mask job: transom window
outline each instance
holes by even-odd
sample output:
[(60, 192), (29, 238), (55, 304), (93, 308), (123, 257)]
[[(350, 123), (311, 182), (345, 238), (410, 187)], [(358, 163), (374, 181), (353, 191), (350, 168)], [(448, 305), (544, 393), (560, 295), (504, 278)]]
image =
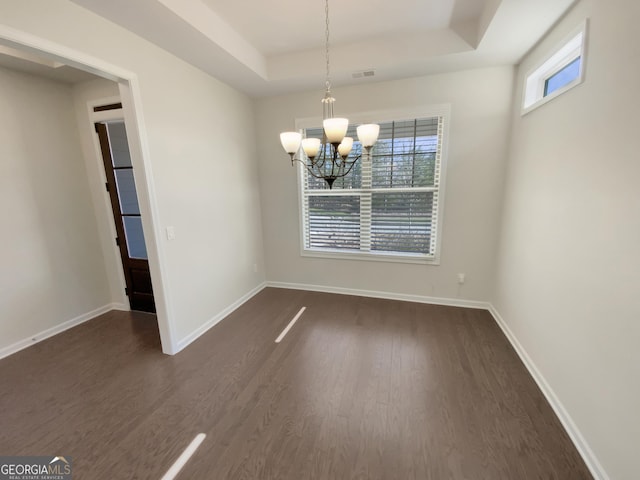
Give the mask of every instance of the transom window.
[[(303, 255), (332, 256), (366, 259), (420, 262), (436, 262), (438, 255), (438, 239), (442, 200), (441, 195), (441, 182), (443, 163), (443, 143), (445, 115), (380, 123), (379, 137), (369, 156), (364, 153), (349, 175), (336, 179), (332, 190), (327, 189), (324, 181), (313, 177), (304, 168), (300, 168)], [(306, 137), (322, 138), (322, 127), (305, 129)], [(355, 140), (352, 155), (362, 155), (362, 146)], [(350, 125), (347, 134), (357, 140), (356, 125)]]
[(579, 77), (581, 65), (581, 57), (577, 57), (568, 64), (560, 69), (559, 71), (551, 75), (545, 80), (544, 87), (544, 95), (545, 97), (565, 86)]
[(522, 113), (525, 114), (555, 98), (581, 83), (584, 77), (584, 68), (585, 48), (587, 32), (587, 21), (578, 27), (562, 45), (558, 47), (536, 68), (526, 76), (524, 88)]

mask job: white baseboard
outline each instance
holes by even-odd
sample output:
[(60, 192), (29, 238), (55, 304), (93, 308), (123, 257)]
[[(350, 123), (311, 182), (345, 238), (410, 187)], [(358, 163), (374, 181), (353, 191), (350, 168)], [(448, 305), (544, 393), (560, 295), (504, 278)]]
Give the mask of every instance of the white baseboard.
[(131, 311), (131, 309), (129, 305), (128, 304), (120, 303), (113, 303), (111, 304), (111, 308), (112, 310), (125, 311)]
[(76, 326), (114, 309), (119, 309), (120, 304), (108, 304), (81, 315), (38, 333), (5, 347), (0, 348), (0, 359), (4, 358), (26, 348), (46, 339)]
[(490, 304), (487, 302), (458, 299), (425, 296), (366, 290), (337, 287), (290, 283), (268, 281), (267, 286), (269, 287), (311, 291), (359, 296), (421, 303), (489, 310)]
[(250, 299), (261, 291), (268, 285), (264, 282), (227, 307), (200, 327), (177, 342), (177, 350), (172, 354), (176, 354), (185, 348), (218, 323)]
[(443, 298), (383, 292), (335, 287), (277, 282), (267, 282), (267, 286), (277, 288), (284, 288), (361, 296), (423, 303), (471, 308), (484, 309), (490, 312), (535, 381), (560, 421), (593, 476), (597, 480), (609, 480), (609, 477), (557, 396), (494, 306), (489, 302), (474, 301), (459, 299)]
[(579, 453), (585, 462), (595, 480), (609, 480), (609, 477), (598, 460), (569, 414), (553, 390), (535, 364), (522, 345), (518, 340), (502, 317), (493, 305), (489, 303), (489, 310), (497, 323), (509, 341), (551, 406)]

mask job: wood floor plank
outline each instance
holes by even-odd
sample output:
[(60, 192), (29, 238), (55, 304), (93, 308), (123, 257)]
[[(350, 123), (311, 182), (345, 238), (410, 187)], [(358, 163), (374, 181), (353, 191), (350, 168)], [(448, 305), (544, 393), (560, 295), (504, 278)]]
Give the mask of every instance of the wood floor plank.
[[(162, 355), (155, 317), (128, 312), (111, 312), (0, 361), (0, 455), (58, 454), (73, 457), (75, 479), (159, 479), (199, 432), (208, 435), (177, 479), (320, 479), (406, 480), (410, 479), (529, 480), (537, 479), (580, 480), (592, 478), (546, 400), (487, 311), (350, 296), (266, 288), (175, 357)], [(279, 345), (273, 342), (303, 305), (307, 310)]]

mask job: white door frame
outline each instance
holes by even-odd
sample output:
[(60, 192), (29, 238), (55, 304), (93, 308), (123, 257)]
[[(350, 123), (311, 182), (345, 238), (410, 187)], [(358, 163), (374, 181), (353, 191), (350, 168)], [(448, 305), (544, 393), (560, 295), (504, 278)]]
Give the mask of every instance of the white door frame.
[(135, 178), (143, 224), (143, 230), (147, 246), (149, 264), (153, 287), (163, 353), (174, 355), (178, 350), (168, 292), (165, 255), (160, 240), (159, 217), (146, 131), (144, 124), (140, 91), (138, 79), (136, 74), (99, 59), (42, 38), (0, 24), (0, 44), (36, 54), (42, 57), (56, 61), (118, 83), (127, 132), (132, 163), (136, 173)]

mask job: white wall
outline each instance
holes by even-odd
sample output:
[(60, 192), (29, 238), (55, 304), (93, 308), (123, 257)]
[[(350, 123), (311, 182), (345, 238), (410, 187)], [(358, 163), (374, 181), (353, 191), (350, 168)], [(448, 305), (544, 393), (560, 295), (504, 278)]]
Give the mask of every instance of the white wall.
[[(555, 393), (611, 479), (622, 480), (637, 479), (640, 466), (638, 451), (640, 432), (640, 349), (640, 191), (637, 184), (640, 177), (640, 121), (640, 31), (637, 26), (640, 4), (634, 0), (583, 0), (524, 61), (518, 70), (516, 102), (513, 114), (513, 133), (506, 188), (495, 301), (496, 308)], [(525, 74), (586, 17), (590, 17), (586, 82), (525, 116), (520, 117), (521, 88)]]
[(78, 130), (80, 138), (83, 155), (88, 176), (87, 180), (91, 191), (94, 212), (97, 223), (102, 252), (105, 260), (105, 269), (109, 283), (111, 303), (116, 304), (125, 309), (129, 308), (128, 300), (124, 291), (124, 276), (121, 259), (113, 238), (117, 237), (110, 202), (104, 185), (106, 181), (102, 159), (96, 149), (97, 140), (93, 123), (87, 102), (119, 97), (118, 83), (96, 77), (95, 80), (75, 84), (72, 89)]
[(0, 214), (3, 232), (0, 252), (0, 350), (111, 303), (109, 290), (76, 123), (71, 87), (33, 76), (0, 68)]
[[(252, 104), (249, 98), (124, 29), (66, 0), (11, 0), (0, 3), (0, 19), (9, 27), (43, 38), (137, 74), (142, 98), (142, 112), (150, 157), (150, 172), (157, 200), (157, 222), (155, 226), (165, 273), (163, 280), (169, 308), (167, 316), (176, 340), (174, 347), (264, 281), (264, 273), (257, 174), (256, 170)], [(175, 226), (176, 240), (166, 241), (166, 226)], [(253, 264), (258, 264), (258, 272), (254, 272)]]
[[(503, 175), (506, 154), (512, 92), (513, 70), (510, 66), (469, 71), (334, 89), (336, 114), (343, 115), (371, 111), (409, 108), (447, 103), (451, 103), (451, 123), (445, 199), (443, 236), (440, 265), (425, 265), (309, 258), (300, 256), (298, 203), (296, 173), (279, 143), (279, 132), (293, 129), (296, 118), (321, 116), (322, 90), (259, 100), (256, 104), (264, 235), (268, 277), (270, 281), (336, 287), (435, 297), (485, 301), (489, 299), (493, 277)], [(467, 273), (467, 282), (461, 286), (457, 284), (457, 273)]]

